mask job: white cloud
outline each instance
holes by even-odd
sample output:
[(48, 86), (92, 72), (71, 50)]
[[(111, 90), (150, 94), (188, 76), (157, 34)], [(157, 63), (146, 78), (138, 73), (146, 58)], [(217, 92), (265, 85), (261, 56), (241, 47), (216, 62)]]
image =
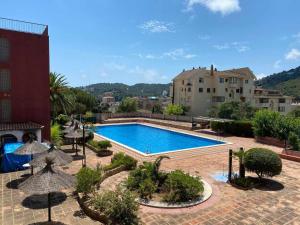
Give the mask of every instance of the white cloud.
[(208, 35), (206, 34), (205, 34), (203, 35), (199, 35), (199, 39), (204, 40), (208, 40), (212, 38)]
[(142, 55), (144, 54), (137, 54), (137, 56), (143, 59), (158, 59), (169, 58), (173, 60), (184, 59), (189, 59), (197, 57), (197, 55), (196, 54), (188, 53), (185, 49), (181, 48), (176, 48), (178, 49), (171, 50), (158, 55), (150, 54)]
[(199, 5), (201, 5), (207, 8), (214, 13), (219, 12), (223, 15), (225, 15), (238, 11), (240, 11), (239, 0), (186, 0), (186, 10), (189, 11), (193, 10), (194, 6)]
[(167, 23), (162, 21), (154, 20), (150, 20), (145, 22), (141, 25), (138, 27), (145, 31), (153, 33), (173, 32), (174, 32), (174, 24), (172, 23)]
[(288, 60), (295, 60), (300, 59), (300, 51), (297, 49), (294, 48), (292, 49), (285, 55), (285, 59)]
[(152, 69), (146, 69), (139, 66), (135, 66), (134, 68), (128, 70), (128, 73), (137, 76), (142, 76), (146, 82), (156, 82), (160, 79), (164, 79), (162, 77), (156, 70)]
[(230, 47), (229, 44), (225, 43), (226, 44), (218, 45), (214, 45), (212, 46), (218, 50), (222, 50), (231, 48)]
[(281, 64), (282, 60), (276, 60), (273, 65), (274, 68), (277, 69), (281, 68)]
[(264, 77), (267, 76), (265, 73), (259, 73), (258, 75), (257, 73), (257, 78), (259, 78), (259, 79)]
[(241, 53), (245, 52), (250, 50), (250, 48), (247, 44), (247, 42), (233, 42), (231, 43), (226, 43), (219, 45), (213, 45), (214, 48), (218, 50), (221, 50), (232, 49), (232, 48)]
[(298, 32), (298, 33), (291, 36), (295, 39), (296, 39), (297, 42), (300, 42), (300, 32)]

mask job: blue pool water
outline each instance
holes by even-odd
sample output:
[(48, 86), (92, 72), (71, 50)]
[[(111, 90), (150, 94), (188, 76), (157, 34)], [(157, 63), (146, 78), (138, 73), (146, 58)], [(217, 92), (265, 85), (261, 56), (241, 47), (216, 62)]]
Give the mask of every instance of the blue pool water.
[(96, 127), (95, 133), (96, 133), (109, 139), (120, 143), (136, 150), (142, 153), (149, 154), (161, 153), (171, 151), (193, 148), (202, 147), (206, 147), (214, 145), (224, 144), (224, 142), (209, 139), (176, 132), (158, 128), (148, 126), (139, 124), (125, 124), (121, 125), (112, 125), (100, 126)]

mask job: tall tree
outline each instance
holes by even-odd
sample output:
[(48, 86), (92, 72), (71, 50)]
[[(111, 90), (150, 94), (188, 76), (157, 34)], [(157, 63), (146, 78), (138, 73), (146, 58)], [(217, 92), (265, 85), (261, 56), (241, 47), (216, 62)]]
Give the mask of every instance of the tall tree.
[(72, 108), (72, 96), (68, 94), (68, 89), (66, 80), (65, 76), (54, 72), (53, 74), (51, 71), (50, 76), (50, 94), (51, 110), (53, 117), (57, 116), (59, 112), (64, 112), (62, 113), (67, 114), (68, 110)]

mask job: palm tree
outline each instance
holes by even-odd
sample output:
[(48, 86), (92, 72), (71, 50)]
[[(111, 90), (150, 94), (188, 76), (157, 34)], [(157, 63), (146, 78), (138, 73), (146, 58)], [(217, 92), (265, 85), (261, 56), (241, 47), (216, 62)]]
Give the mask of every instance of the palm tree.
[(54, 72), (53, 74), (51, 71), (50, 76), (50, 94), (51, 110), (53, 114), (54, 118), (59, 113), (57, 112), (62, 111), (63, 111), (66, 115), (68, 110), (72, 108), (72, 96), (68, 93), (68, 89), (66, 80), (65, 76)]

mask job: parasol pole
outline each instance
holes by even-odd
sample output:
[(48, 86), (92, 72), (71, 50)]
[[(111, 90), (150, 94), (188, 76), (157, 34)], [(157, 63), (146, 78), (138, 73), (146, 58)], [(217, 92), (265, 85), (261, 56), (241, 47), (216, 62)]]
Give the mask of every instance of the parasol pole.
[(49, 191), (48, 196), (48, 222), (51, 222), (51, 194)]

